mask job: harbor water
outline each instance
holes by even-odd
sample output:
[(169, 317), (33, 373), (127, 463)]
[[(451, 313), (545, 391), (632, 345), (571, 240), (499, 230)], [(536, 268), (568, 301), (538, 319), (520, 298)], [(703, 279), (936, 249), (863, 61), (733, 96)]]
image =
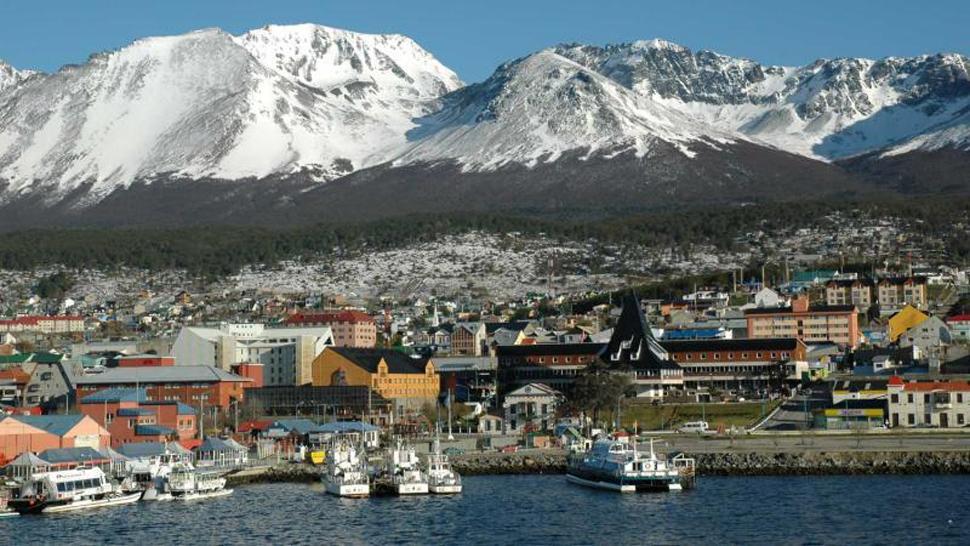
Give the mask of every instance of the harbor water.
[(58, 515), (0, 519), (0, 544), (448, 544), (888, 544), (970, 544), (970, 510), (966, 506), (966, 491), (970, 489), (970, 476), (902, 476), (702, 478), (696, 490), (651, 494), (619, 494), (571, 485), (560, 475), (467, 477), (464, 493), (453, 497), (429, 496), (398, 498), (342, 499), (326, 495), (321, 485), (280, 483), (238, 487), (231, 496), (199, 502), (157, 502)]

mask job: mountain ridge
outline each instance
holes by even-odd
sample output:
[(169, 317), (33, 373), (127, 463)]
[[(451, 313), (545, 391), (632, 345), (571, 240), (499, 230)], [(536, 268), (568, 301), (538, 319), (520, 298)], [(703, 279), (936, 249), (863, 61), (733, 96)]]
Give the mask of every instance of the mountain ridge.
[[(83, 223), (86, 213), (124, 206), (132, 209), (121, 225), (149, 218), (182, 218), (176, 193), (183, 187), (187, 210), (218, 223), (248, 217), (262, 223), (310, 221), (321, 215), (372, 217), (428, 207), (427, 192), (453, 192), (448, 209), (485, 202), (497, 208), (521, 205), (515, 199), (533, 199), (553, 208), (603, 198), (656, 207), (659, 198), (725, 203), (742, 199), (779, 198), (807, 191), (860, 194), (870, 191), (962, 191), (960, 174), (920, 165), (934, 156), (955, 169), (970, 150), (970, 60), (957, 53), (878, 59), (820, 59), (801, 67), (771, 66), (657, 39), (607, 45), (559, 44), (502, 64), (487, 80), (465, 85), (456, 74), (407, 36), (359, 33), (317, 25), (269, 25), (237, 35), (210, 28), (176, 36), (145, 38), (49, 74), (35, 74), (0, 63), (0, 209), (7, 225), (31, 221), (13, 210), (27, 204), (57, 222)], [(391, 201), (386, 207), (367, 199), (367, 191)], [(149, 211), (152, 202), (165, 203), (165, 210)], [(254, 213), (262, 203), (274, 214)], [(946, 181), (934, 185), (928, 174)]]

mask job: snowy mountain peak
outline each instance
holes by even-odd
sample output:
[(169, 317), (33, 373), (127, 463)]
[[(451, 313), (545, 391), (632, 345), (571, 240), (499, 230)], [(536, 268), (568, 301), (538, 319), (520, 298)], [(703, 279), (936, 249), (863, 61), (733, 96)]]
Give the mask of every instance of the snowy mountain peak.
[(445, 98), (442, 110), (422, 120), (422, 126), (408, 134), (415, 146), (397, 160), (398, 164), (416, 161), (434, 162), (445, 160), (457, 161), (466, 170), (490, 170), (513, 162), (530, 166), (554, 161), (567, 152), (578, 152), (583, 159), (595, 154), (607, 157), (632, 150), (639, 158), (650, 152), (652, 143), (659, 140), (672, 144), (689, 156), (688, 144), (706, 137), (712, 140), (730, 138), (718, 131), (706, 131), (681, 114), (636, 93), (560, 54), (554, 49), (547, 49), (502, 66), (486, 81), (465, 88)]
[(629, 44), (630, 49), (653, 50), (665, 50), (679, 52), (688, 50), (684, 46), (659, 38), (656, 38), (648, 40), (638, 40)]
[(0, 59), (0, 92), (2, 92), (6, 89), (11, 88), (19, 84), (35, 73), (33, 71), (25, 70), (19, 70)]

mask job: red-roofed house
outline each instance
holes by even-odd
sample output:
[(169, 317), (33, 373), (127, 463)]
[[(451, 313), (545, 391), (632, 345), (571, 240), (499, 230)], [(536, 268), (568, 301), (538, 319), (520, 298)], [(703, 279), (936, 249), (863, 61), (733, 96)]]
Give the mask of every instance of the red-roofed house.
[(962, 314), (948, 317), (945, 320), (950, 329), (952, 334), (955, 339), (970, 340), (970, 314)]
[(285, 322), (288, 326), (327, 326), (332, 329), (335, 347), (366, 348), (375, 348), (377, 339), (377, 328), (374, 318), (360, 310), (336, 310), (334, 311), (312, 312), (300, 312), (290, 315)]
[(896, 375), (888, 382), (890, 426), (895, 427), (917, 427), (961, 428), (968, 424), (970, 416), (970, 381), (906, 381)]

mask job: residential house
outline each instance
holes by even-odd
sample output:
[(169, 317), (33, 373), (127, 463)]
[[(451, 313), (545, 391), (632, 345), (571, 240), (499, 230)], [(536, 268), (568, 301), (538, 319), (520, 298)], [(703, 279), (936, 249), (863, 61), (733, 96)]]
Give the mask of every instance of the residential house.
[(878, 281), (878, 300), (882, 311), (899, 309), (906, 305), (910, 305), (923, 311), (928, 308), (927, 281), (926, 277), (884, 277)]
[(945, 320), (951, 331), (952, 338), (963, 341), (970, 341), (970, 314), (959, 314), (961, 315), (948, 316)]
[(451, 337), (451, 351), (453, 355), (474, 356), (482, 356), (487, 350), (487, 332), (485, 324), (481, 322), (459, 322), (454, 325)]
[(947, 324), (937, 316), (930, 316), (904, 332), (898, 339), (899, 346), (904, 347), (917, 346), (923, 354), (939, 356), (943, 348), (953, 343), (953, 337)]
[(887, 322), (888, 338), (891, 343), (896, 343), (903, 334), (912, 328), (918, 325), (929, 318), (929, 316), (910, 305), (904, 305), (900, 310), (890, 317)]
[(871, 280), (863, 278), (855, 279), (834, 279), (826, 283), (826, 304), (830, 306), (840, 306), (851, 305), (863, 311), (867, 310), (871, 306), (875, 303), (875, 285)]

